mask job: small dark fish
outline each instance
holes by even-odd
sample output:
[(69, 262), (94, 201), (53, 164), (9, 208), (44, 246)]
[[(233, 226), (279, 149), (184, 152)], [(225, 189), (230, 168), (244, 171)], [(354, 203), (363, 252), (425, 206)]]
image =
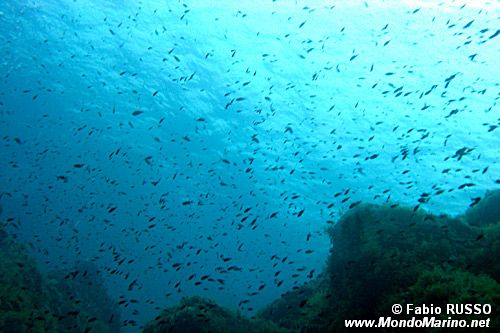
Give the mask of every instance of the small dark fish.
[(357, 201), (353, 203), (349, 206), (349, 209), (351, 209), (355, 207), (361, 203), (361, 201)]
[(494, 33), (494, 34), (489, 37), (489, 39), (492, 39), (496, 37), (500, 34), (500, 29), (498, 30)]
[(134, 116), (136, 116), (140, 115), (145, 112), (138, 110), (135, 111), (131, 114)]
[(463, 28), (464, 29), (466, 29), (471, 26), (474, 21), (475, 20), (472, 20), (466, 24)]
[(475, 197), (477, 198), (471, 198), (472, 203), (469, 206), (469, 207), (473, 207), (479, 203), (481, 199), (480, 197)]
[(138, 284), (137, 283), (137, 279), (136, 279), (130, 283), (128, 287), (128, 290), (131, 291), (133, 289), (134, 285)]
[(452, 75), (445, 79), (446, 85), (445, 83), (445, 88), (449, 88), (448, 87), (451, 81), (455, 78), (458, 73), (456, 73)]
[(474, 183), (467, 183), (460, 185), (458, 188), (458, 189), (462, 189), (466, 187), (471, 187), (475, 185)]

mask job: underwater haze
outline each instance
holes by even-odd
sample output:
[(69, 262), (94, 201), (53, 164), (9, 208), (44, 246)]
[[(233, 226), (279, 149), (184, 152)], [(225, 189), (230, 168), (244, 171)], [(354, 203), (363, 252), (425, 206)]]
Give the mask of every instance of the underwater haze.
[(496, 1), (310, 1), (256, 0), (251, 1), (7, 0), (0, 3), (0, 218), (9, 232), (25, 243), (43, 271), (70, 269), (78, 262), (93, 262), (111, 297), (120, 305), (123, 330), (134, 332), (168, 306), (176, 305), (182, 297), (195, 295), (210, 298), (249, 317), (287, 291), (317, 277), (324, 269), (331, 245), (325, 228), (335, 224), (343, 214), (365, 203), (398, 205), (437, 214), (461, 215), (489, 191), (500, 188), (500, 118), (499, 105), (500, 3)]

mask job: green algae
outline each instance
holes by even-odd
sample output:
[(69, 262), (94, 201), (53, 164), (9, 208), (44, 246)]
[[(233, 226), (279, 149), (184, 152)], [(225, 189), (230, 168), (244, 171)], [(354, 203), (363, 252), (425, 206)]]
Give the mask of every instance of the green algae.
[[(310, 308), (306, 316), (286, 316), (287, 320), (281, 320), (283, 311), (297, 312), (292, 302), (285, 302), (290, 296), (276, 301), (260, 312), (261, 316), (295, 332), (345, 331), (344, 319), (377, 319), (381, 316), (391, 316), (391, 304), (433, 304), (445, 308), (447, 303), (491, 304), (493, 309), (490, 327), (500, 327), (498, 314), (500, 298), (499, 275), (500, 218), (493, 199), (488, 199), (471, 209), (462, 217), (454, 218), (444, 215), (436, 215), (411, 209), (391, 206), (361, 205), (349, 211), (333, 226), (329, 228), (332, 246), (327, 268), (321, 278), (321, 283), (316, 283), (317, 291), (313, 295), (325, 295), (317, 305)], [(305, 304), (317, 304), (316, 296), (310, 296)], [(495, 193), (487, 195), (491, 198), (499, 198)]]
[[(0, 224), (0, 331), (17, 333), (30, 332), (83, 332), (87, 330), (92, 330), (96, 332), (110, 333), (119, 332), (119, 314), (112, 301), (108, 297), (101, 281), (96, 279), (94, 275), (89, 274), (87, 279), (67, 279), (67, 272), (61, 271), (48, 274), (43, 273), (38, 269), (34, 260), (28, 256), (26, 248), (7, 234), (4, 227)], [(109, 320), (108, 314), (114, 314), (116, 319)], [(89, 269), (89, 263), (77, 269)], [(92, 284), (88, 283), (92, 277)]]
[[(331, 332), (346, 331), (345, 319), (377, 319), (383, 316), (393, 316), (390, 307), (394, 304), (433, 305), (446, 310), (446, 304), (490, 304), (492, 308), (490, 327), (500, 327), (500, 320), (498, 314), (500, 299), (500, 209), (500, 191), (488, 193), (486, 197), (460, 217), (430, 214), (423, 211), (395, 206), (362, 204), (345, 213), (339, 221), (328, 229), (331, 240), (331, 252), (325, 271), (315, 279), (284, 294), (259, 312), (253, 320), (246, 319), (207, 300), (192, 298), (183, 300), (180, 305), (167, 309), (146, 327), (144, 333), (171, 332), (242, 332), (243, 326), (251, 327), (248, 332), (260, 332), (257, 323), (275, 323), (267, 332), (275, 332), (278, 327), (288, 332)], [(478, 319), (469, 315), (457, 315), (454, 319)], [(387, 328), (386, 331), (402, 331), (406, 329)], [(436, 316), (441, 319), (447, 319), (443, 314)], [(435, 332), (446, 330), (435, 328)], [(398, 319), (406, 318), (402, 315)]]
[[(284, 294), (259, 312), (256, 318), (273, 322), (288, 332), (329, 332), (346, 331), (345, 319), (377, 319), (382, 316), (392, 316), (391, 304), (433, 304), (446, 310), (446, 304), (490, 304), (492, 308), (490, 327), (499, 327), (500, 275), (499, 253), (500, 243), (500, 215), (497, 209), (498, 192), (488, 194), (486, 199), (467, 211), (464, 216), (454, 217), (432, 214), (419, 210), (395, 206), (362, 204), (344, 214), (339, 221), (328, 229), (331, 240), (331, 252), (325, 271), (314, 280)], [(477, 317), (458, 315), (454, 319), (477, 319)], [(170, 308), (170, 317), (175, 317), (179, 308)], [(217, 329), (224, 329), (224, 323), (219, 320)], [(386, 331), (399, 331), (391, 328)]]
[(251, 320), (244, 317), (238, 313), (219, 306), (214, 302), (200, 297), (190, 297), (182, 299), (179, 305), (165, 310), (153, 321), (148, 324), (143, 331), (146, 333), (161, 333), (165, 332), (178, 333), (208, 333), (212, 332), (229, 333), (278, 333), (287, 331), (278, 328), (275, 324), (262, 320)]

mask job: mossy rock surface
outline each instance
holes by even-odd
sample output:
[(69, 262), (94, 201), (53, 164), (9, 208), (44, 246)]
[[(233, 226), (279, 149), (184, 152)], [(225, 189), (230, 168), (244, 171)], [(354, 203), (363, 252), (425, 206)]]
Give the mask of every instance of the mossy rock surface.
[(500, 221), (500, 190), (486, 192), (488, 193), (480, 200), (478, 204), (468, 209), (465, 215), (467, 221), (470, 225), (479, 226), (484, 226), (488, 225), (495, 224)]
[[(255, 318), (249, 319), (234, 311), (224, 308), (209, 300), (198, 297), (184, 298), (179, 305), (168, 308), (144, 327), (144, 333), (209, 332), (253, 333), (308, 332), (345, 332), (344, 319), (377, 319), (381, 316), (391, 315), (391, 304), (431, 304), (445, 308), (446, 304), (487, 303), (492, 305), (491, 327), (500, 328), (498, 312), (500, 299), (500, 222), (498, 216), (500, 194), (496, 191), (489, 194), (461, 217), (454, 218), (444, 215), (429, 214), (423, 211), (393, 206), (359, 205), (345, 214), (329, 231), (331, 239), (331, 252), (325, 271), (314, 280), (285, 294), (260, 311)], [(0, 332), (80, 332), (88, 328), (89, 319), (93, 318), (93, 328), (101, 332), (119, 332), (119, 314), (112, 301), (108, 298), (96, 268), (87, 263), (82, 263), (70, 272), (56, 272), (49, 276), (39, 272), (34, 262), (26, 253), (25, 249), (8, 235), (0, 225)]]
[(178, 306), (166, 309), (153, 321), (148, 324), (144, 329), (144, 333), (219, 333), (276, 333), (285, 332), (272, 323), (262, 320), (251, 320), (244, 317), (238, 313), (224, 308), (218, 305), (214, 302), (200, 297), (189, 297), (183, 299)]
[[(489, 218), (488, 223), (471, 224), (467, 217), (452, 218), (445, 215), (436, 215), (413, 209), (393, 206), (360, 205), (345, 214), (329, 231), (332, 243), (331, 253), (326, 270), (322, 275), (322, 283), (316, 283), (314, 288), (304, 287), (286, 294), (261, 311), (260, 315), (294, 331), (307, 332), (345, 331), (344, 319), (377, 319), (381, 316), (391, 314), (389, 304), (403, 302), (432, 302), (436, 304), (445, 304), (453, 302), (488, 302), (494, 309), (498, 309), (499, 300), (500, 244), (500, 223)], [(499, 327), (498, 316), (492, 315), (491, 324)], [(481, 212), (492, 203), (485, 200), (485, 206), (479, 207)], [(483, 216), (492, 216), (483, 212)]]
[[(81, 333), (88, 329), (102, 333), (114, 333), (120, 331), (120, 316), (116, 306), (107, 295), (102, 282), (95, 274), (97, 269), (88, 263), (77, 266), (69, 275), (67, 271), (54, 272), (48, 275), (39, 271), (33, 259), (27, 255), (26, 248), (6, 233), (4, 227), (0, 224), (0, 332), (30, 333), (53, 332), (70, 332)], [(81, 275), (74, 275), (75, 271), (81, 272)]]
[[(421, 272), (414, 284), (402, 292), (393, 294), (387, 297), (383, 300), (378, 312), (383, 313), (390, 314), (392, 304), (401, 304), (405, 309), (408, 304), (412, 304), (412, 309), (424, 305), (428, 306), (439, 307), (442, 311), (441, 315), (436, 315), (436, 318), (444, 320), (450, 318), (457, 320), (465, 320), (468, 322), (473, 319), (490, 319), (490, 327), (500, 327), (500, 318), (498, 314), (500, 310), (500, 285), (494, 280), (488, 276), (482, 274), (478, 275), (449, 267), (443, 268), (438, 267)], [(478, 315), (464, 314), (461, 306), (467, 304), (471, 305), (478, 304), (487, 304), (491, 306), (491, 315)], [(455, 310), (456, 314), (447, 314), (447, 304), (454, 304), (458, 306)], [(435, 328), (429, 331), (436, 332), (444, 332), (449, 330), (449, 328)], [(475, 328), (474, 332), (488, 331), (488, 329)], [(402, 315), (397, 318), (404, 318), (408, 319), (412, 317)]]

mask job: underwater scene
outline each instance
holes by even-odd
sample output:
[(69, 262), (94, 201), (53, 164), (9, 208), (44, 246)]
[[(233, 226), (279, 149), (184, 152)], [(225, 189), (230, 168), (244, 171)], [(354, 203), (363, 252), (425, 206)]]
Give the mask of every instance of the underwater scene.
[(344, 332), (353, 327), (390, 332), (408, 330), (481, 332), (500, 327), (500, 1), (460, 0), (99, 0), (3, 0), (0, 9), (0, 332), (175, 332)]

